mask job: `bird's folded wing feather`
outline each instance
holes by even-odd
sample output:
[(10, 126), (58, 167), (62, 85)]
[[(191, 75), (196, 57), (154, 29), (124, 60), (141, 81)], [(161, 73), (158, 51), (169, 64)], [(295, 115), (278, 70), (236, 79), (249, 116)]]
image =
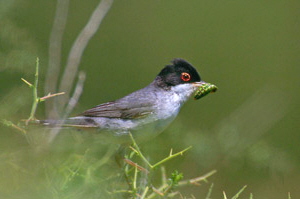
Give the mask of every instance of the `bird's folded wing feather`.
[(147, 103), (123, 103), (125, 102), (120, 103), (117, 101), (112, 101), (114, 102), (110, 102), (102, 104), (101, 104), (93, 108), (89, 109), (85, 111), (81, 114), (79, 114), (83, 116), (94, 117), (101, 117), (112, 118), (131, 119), (135, 119), (144, 117), (152, 113), (153, 111), (151, 104)]

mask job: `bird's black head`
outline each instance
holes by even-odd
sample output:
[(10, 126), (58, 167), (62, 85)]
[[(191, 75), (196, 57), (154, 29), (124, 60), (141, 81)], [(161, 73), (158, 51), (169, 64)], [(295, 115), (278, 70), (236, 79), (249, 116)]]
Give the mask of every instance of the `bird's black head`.
[(189, 63), (183, 59), (177, 58), (171, 61), (172, 65), (168, 65), (163, 68), (156, 78), (156, 80), (158, 84), (158, 86), (162, 87), (166, 87), (175, 86), (181, 84), (183, 84), (197, 82), (201, 81), (201, 79), (196, 69)]

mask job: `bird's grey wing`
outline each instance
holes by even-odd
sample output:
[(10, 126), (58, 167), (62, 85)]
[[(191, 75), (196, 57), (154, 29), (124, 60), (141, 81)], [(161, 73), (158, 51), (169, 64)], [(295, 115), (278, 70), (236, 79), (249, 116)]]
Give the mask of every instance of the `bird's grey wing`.
[(150, 114), (154, 113), (157, 101), (157, 96), (153, 90), (153, 85), (150, 85), (146, 87), (132, 93), (118, 100), (102, 104), (99, 105), (86, 111), (81, 114), (82, 116), (95, 117), (117, 118), (126, 119), (131, 119), (142, 118)]
[(152, 113), (153, 111), (151, 104), (147, 103), (132, 103), (121, 101), (123, 102), (116, 101), (112, 101), (114, 102), (110, 102), (102, 104), (101, 104), (95, 107), (85, 111), (81, 114), (80, 113), (81, 116), (96, 117), (116, 118), (127, 119), (141, 118), (146, 116)]

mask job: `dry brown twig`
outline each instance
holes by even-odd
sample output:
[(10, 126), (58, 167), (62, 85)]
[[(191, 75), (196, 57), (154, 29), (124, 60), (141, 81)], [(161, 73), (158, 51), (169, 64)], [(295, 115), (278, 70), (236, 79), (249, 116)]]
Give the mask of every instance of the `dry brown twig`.
[[(45, 94), (52, 92), (57, 90), (58, 79), (61, 66), (61, 60), (62, 42), (63, 36), (67, 21), (68, 12), (69, 4), (69, 0), (57, 0), (56, 11), (52, 28), (50, 35), (49, 44), (49, 51), (48, 70), (46, 75), (45, 86)], [(59, 113), (54, 104), (55, 100), (49, 100), (46, 104), (46, 118), (59, 118)]]
[(94, 35), (98, 29), (105, 16), (109, 10), (114, 0), (102, 0), (95, 9), (88, 22), (82, 30), (76, 39), (70, 51), (68, 58), (67, 64), (65, 69), (59, 86), (59, 90), (66, 92), (66, 95), (61, 99), (57, 105), (58, 110), (62, 110), (68, 102), (70, 98), (70, 93), (74, 80), (76, 76), (82, 55), (87, 45), (90, 40)]
[[(79, 34), (74, 42), (69, 54), (66, 66), (59, 85), (58, 90), (67, 93), (58, 99), (55, 99), (46, 103), (46, 114), (47, 118), (57, 119), (62, 117), (62, 121), (66, 119), (77, 104), (83, 89), (83, 85), (85, 78), (85, 73), (79, 71), (78, 77), (79, 79), (71, 98), (71, 90), (78, 71), (79, 65), (84, 51), (87, 45), (90, 40), (98, 30), (102, 21), (109, 10), (114, 0), (101, 0), (95, 9), (86, 25)], [(49, 94), (49, 91), (57, 91), (58, 80), (58, 76), (61, 66), (61, 57), (62, 39), (67, 21), (69, 2), (69, 0), (58, 0), (57, 4), (55, 17), (50, 38), (49, 55), (49, 66), (46, 79), (45, 88), (45, 92)], [(59, 127), (53, 130), (49, 140), (51, 142), (59, 132)]]

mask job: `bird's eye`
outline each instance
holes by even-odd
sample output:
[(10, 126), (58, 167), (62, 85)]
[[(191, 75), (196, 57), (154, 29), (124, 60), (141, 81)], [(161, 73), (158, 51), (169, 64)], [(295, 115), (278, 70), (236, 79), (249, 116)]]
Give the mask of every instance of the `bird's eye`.
[(182, 72), (184, 73), (181, 73), (181, 79), (186, 82), (187, 80), (188, 82), (191, 78), (191, 77), (189, 73)]

